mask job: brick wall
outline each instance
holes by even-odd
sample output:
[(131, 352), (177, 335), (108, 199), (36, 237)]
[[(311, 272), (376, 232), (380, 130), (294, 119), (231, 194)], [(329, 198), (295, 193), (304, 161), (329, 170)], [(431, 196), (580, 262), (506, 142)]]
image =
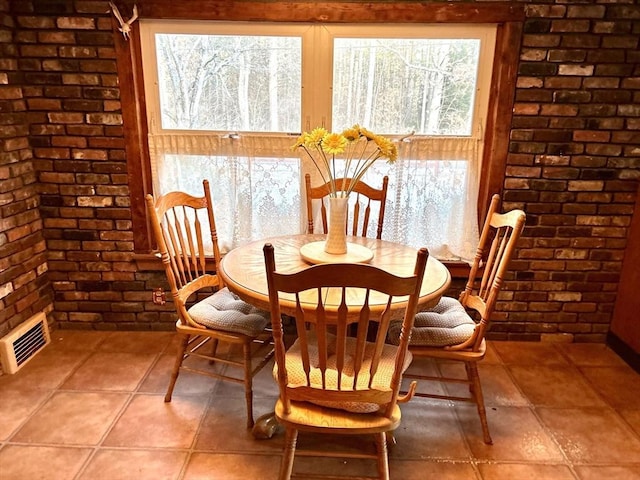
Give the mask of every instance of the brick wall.
[(542, 335), (570, 334), (577, 340), (602, 341), (609, 327), (630, 220), (632, 216), (640, 169), (640, 6), (634, 1), (561, 2), (528, 5), (521, 51), (504, 196), (506, 208), (522, 207), (528, 214), (526, 233), (513, 266), (515, 279), (504, 293), (500, 308), (504, 322), (494, 323), (494, 336), (520, 338), (538, 338)]
[(0, 5), (0, 107), (0, 337), (39, 311), (51, 312), (53, 305), (53, 291), (47, 279), (46, 249), (36, 187), (37, 176), (33, 166), (29, 144), (29, 124), (27, 108), (22, 86), (24, 82), (18, 67), (18, 51), (13, 39), (15, 31), (13, 20), (9, 14), (9, 1), (2, 1)]
[[(533, 339), (568, 335), (578, 341), (603, 341), (611, 319), (627, 231), (634, 204), (640, 168), (640, 76), (639, 61), (640, 11), (637, 2), (620, 0), (526, 2), (527, 17), (521, 53), (509, 157), (504, 188), (505, 208), (520, 207), (528, 213), (528, 224), (501, 299), (491, 334), (493, 338)], [(137, 272), (132, 259), (133, 247), (121, 110), (111, 21), (107, 1), (28, 0), (11, 3), (11, 16), (3, 24), (15, 21), (14, 44), (18, 56), (10, 70), (23, 76), (23, 89), (14, 89), (16, 97), (1, 100), (22, 112), (14, 112), (9, 152), (3, 143), (2, 155), (24, 157), (12, 169), (0, 163), (0, 183), (28, 182), (31, 159), (26, 140), (28, 135), (37, 174), (51, 285), (56, 297), (53, 319), (64, 328), (130, 329), (172, 329), (174, 319), (170, 306), (158, 307), (151, 303), (151, 288), (165, 284), (161, 272)], [(26, 283), (22, 273), (1, 278), (0, 295), (7, 284)], [(13, 315), (0, 317), (0, 328), (19, 311), (12, 300)], [(11, 87), (3, 84), (3, 95), (10, 95)], [(34, 283), (41, 272), (33, 268)]]
[(61, 328), (130, 329), (172, 329), (175, 321), (171, 306), (157, 307), (150, 302), (152, 287), (165, 286), (162, 272), (137, 272), (132, 259), (133, 249), (128, 184), (112, 28), (108, 1), (49, 1), (17, 2), (12, 5), (14, 20), (17, 26), (16, 43), (19, 53), (18, 66), (24, 78), (24, 101), (28, 110), (29, 131), (34, 163), (38, 173), (42, 215), (48, 255), (49, 276), (55, 295), (55, 309), (51, 316)]

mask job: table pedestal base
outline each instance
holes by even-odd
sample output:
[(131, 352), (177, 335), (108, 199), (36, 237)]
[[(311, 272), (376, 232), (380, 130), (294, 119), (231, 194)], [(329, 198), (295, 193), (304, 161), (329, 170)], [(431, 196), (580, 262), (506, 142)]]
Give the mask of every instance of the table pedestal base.
[(253, 428), (252, 429), (252, 434), (255, 439), (269, 439), (273, 437), (278, 431), (282, 429), (275, 416), (275, 412), (270, 412), (260, 417), (256, 420)]

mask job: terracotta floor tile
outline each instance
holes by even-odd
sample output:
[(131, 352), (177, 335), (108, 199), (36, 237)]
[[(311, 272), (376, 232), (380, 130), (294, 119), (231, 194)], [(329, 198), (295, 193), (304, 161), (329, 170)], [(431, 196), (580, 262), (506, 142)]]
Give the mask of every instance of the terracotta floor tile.
[[(293, 472), (299, 475), (306, 473), (319, 473), (326, 472), (346, 477), (350, 476), (359, 478), (364, 477), (376, 477), (377, 473), (376, 465), (376, 461), (372, 459), (345, 459), (337, 457), (322, 458), (298, 456), (294, 458)], [(278, 477), (269, 477), (273, 479)]]
[(424, 480), (428, 479), (447, 480), (475, 480), (479, 479), (470, 463), (459, 463), (450, 461), (408, 460), (394, 460), (390, 462), (390, 476), (392, 479), (413, 480)]
[[(159, 357), (157, 362), (153, 365), (148, 374), (144, 379), (137, 391), (145, 393), (165, 394), (169, 385), (171, 373), (175, 360), (175, 354), (164, 354)], [(213, 377), (182, 370), (179, 375), (174, 388), (173, 395), (196, 395), (211, 394), (219, 381)], [(207, 369), (206, 362), (201, 361), (199, 365)]]
[(104, 446), (115, 447), (144, 448), (148, 447), (169, 448), (177, 448), (182, 449), (191, 447), (208, 402), (208, 397), (174, 397), (170, 403), (164, 403), (164, 396), (139, 394), (135, 396), (104, 441)]
[(493, 441), (493, 445), (484, 444), (479, 417), (475, 405), (457, 407), (459, 417), (472, 453), (474, 457), (481, 460), (523, 462), (549, 462), (558, 463), (565, 459), (552, 438), (543, 427), (530, 409), (526, 407), (495, 407), (487, 410), (487, 417), (490, 431)]
[(470, 455), (457, 419), (454, 408), (446, 402), (428, 399), (414, 398), (409, 403), (401, 406), (402, 414), (401, 424), (395, 433), (397, 444), (391, 451), (391, 457), (399, 459), (441, 459), (460, 460), (469, 459)]
[[(266, 397), (272, 398), (278, 396), (278, 387), (273, 375), (274, 360), (272, 359), (265, 365), (261, 371), (257, 373), (253, 379), (253, 390), (255, 398)], [(224, 394), (223, 390), (219, 390), (219, 393)]]
[(595, 406), (606, 407), (605, 403), (586, 381), (579, 370), (574, 367), (561, 368), (545, 366), (511, 366), (510, 370), (517, 384), (533, 405), (542, 406), (573, 407)]
[(580, 480), (601, 480), (605, 479), (616, 480), (640, 480), (640, 466), (576, 466), (575, 469)]
[(32, 480), (36, 479), (57, 480), (72, 480), (92, 451), (90, 448), (54, 447), (38, 446), (8, 445), (0, 450), (0, 478), (9, 480)]
[(505, 364), (512, 365), (568, 365), (569, 362), (562, 354), (555, 343), (529, 342), (530, 345), (525, 342), (493, 342), (493, 346), (498, 355)]
[[(375, 455), (375, 448), (374, 437), (371, 435), (350, 435), (324, 434), (305, 432), (299, 432), (297, 446), (299, 450), (319, 450), (336, 455), (340, 452), (344, 452)], [(362, 465), (370, 464), (367, 459)], [(299, 454), (300, 462), (302, 462), (303, 456)], [(338, 457), (329, 457), (333, 459)]]
[[(262, 440), (256, 440), (253, 436), (250, 429), (246, 429), (246, 407), (244, 401), (237, 398), (221, 397), (217, 396), (210, 403), (197, 436), (195, 446), (195, 450), (236, 453), (240, 452), (253, 453), (280, 453), (283, 447), (283, 436), (282, 429), (279, 429), (280, 433), (270, 439)], [(254, 399), (254, 419), (256, 420), (262, 415), (271, 412), (277, 398), (267, 399)]]
[[(278, 395), (278, 388), (272, 376), (273, 360), (271, 360), (263, 369), (254, 376), (252, 382), (252, 386), (254, 397), (273, 397)], [(227, 397), (232, 396), (244, 398), (244, 385), (226, 381), (221, 381), (216, 386), (215, 394)], [(237, 368), (227, 367), (224, 372), (228, 375), (232, 375), (236, 377), (242, 378), (243, 372)], [(254, 360), (254, 367), (258, 364)]]
[(568, 466), (564, 465), (515, 464), (501, 464), (479, 464), (478, 468), (482, 476), (482, 480), (576, 480)]
[(92, 354), (87, 351), (81, 351), (71, 350), (59, 351), (52, 349), (47, 347), (34, 357), (13, 375), (4, 375), (0, 376), (0, 389), (5, 385), (10, 385), (31, 388), (50, 390), (57, 388)]
[(427, 375), (434, 375), (438, 373), (437, 366), (437, 361), (434, 359), (426, 358), (422, 358), (414, 356), (412, 361), (408, 368), (407, 367), (406, 373), (416, 372), (417, 373), (421, 373)]
[(280, 456), (272, 455), (266, 456), (258, 455), (194, 453), (191, 457), (184, 476), (182, 480), (237, 480), (260, 479), (277, 479), (280, 463)]
[[(415, 357), (406, 371), (406, 375), (416, 374), (428, 376), (439, 376), (439, 369), (437, 361), (433, 359)], [(443, 384), (438, 381), (431, 381), (412, 379), (407, 377), (403, 379), (401, 390), (403, 391), (407, 391), (409, 386), (412, 381), (417, 381), (417, 387), (416, 392), (423, 392), (433, 394), (442, 395), (446, 393)]]
[(28, 419), (33, 412), (40, 406), (51, 393), (45, 390), (22, 388), (19, 386), (4, 386), (0, 385), (0, 442), (8, 439), (13, 432), (24, 422)]
[(593, 387), (609, 404), (615, 408), (640, 408), (640, 375), (627, 366), (620, 367), (588, 367), (580, 368), (583, 374)]
[(488, 341), (487, 346), (486, 353), (484, 359), (480, 362), (483, 364), (493, 364), (502, 363), (501, 359), (496, 352), (495, 348), (493, 343), (489, 342)]
[(132, 353), (161, 353), (168, 348), (175, 334), (171, 332), (113, 332), (98, 346), (97, 351), (103, 352)]
[(180, 347), (182, 340), (182, 336), (178, 334), (177, 334), (174, 329), (172, 336), (168, 345), (164, 352), (164, 353), (169, 354), (176, 354), (178, 350)]
[(187, 451), (155, 450), (121, 450), (101, 449), (95, 455), (77, 480), (177, 480), (188, 456)]
[(78, 390), (84, 389), (91, 390), (122, 391), (133, 391), (140, 383), (146, 374), (149, 368), (156, 359), (156, 355), (143, 353), (110, 353), (96, 352), (89, 357), (84, 364), (77, 369), (62, 385), (63, 389)]
[(104, 342), (113, 332), (100, 332), (89, 330), (85, 331), (79, 330), (56, 330), (51, 333), (51, 342), (47, 348), (71, 351), (79, 350), (82, 351), (95, 351), (103, 341)]
[(606, 463), (617, 463), (621, 464), (640, 463), (640, 440), (615, 412), (609, 409), (584, 408), (578, 409), (563, 409), (540, 408), (537, 413), (559, 444), (570, 461), (587, 464)]
[(73, 445), (95, 445), (99, 443), (129, 398), (129, 394), (123, 393), (65, 392), (58, 392), (49, 399), (18, 431), (11, 439), (16, 442)]
[(617, 367), (624, 366), (625, 362), (609, 347), (603, 344), (573, 343), (559, 344), (558, 347), (575, 365), (582, 366), (610, 366)]
[(640, 435), (640, 409), (619, 409), (618, 412), (637, 434)]
[[(529, 402), (522, 394), (512, 379), (504, 366), (497, 364), (485, 364), (483, 361), (479, 366), (479, 374), (484, 398), (486, 406), (528, 406)], [(441, 368), (443, 374), (454, 378), (466, 378), (465, 370), (461, 361), (454, 364), (442, 365)], [(458, 396), (469, 397), (468, 385), (464, 384), (449, 383), (445, 385), (449, 394)]]

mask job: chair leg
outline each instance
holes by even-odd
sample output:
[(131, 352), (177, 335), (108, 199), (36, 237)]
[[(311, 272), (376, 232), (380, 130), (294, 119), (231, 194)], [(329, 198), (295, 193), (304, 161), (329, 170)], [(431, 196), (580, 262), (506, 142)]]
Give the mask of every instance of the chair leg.
[(253, 413), (253, 409), (252, 374), (251, 342), (251, 341), (243, 343), (244, 369), (245, 399), (246, 400), (247, 416), (247, 428), (250, 429), (254, 426)]
[(298, 432), (295, 428), (287, 427), (285, 432), (283, 456), (281, 462), (279, 477), (279, 480), (289, 480), (291, 476), (292, 472), (294, 459), (297, 440)]
[(386, 433), (381, 433), (375, 434), (375, 439), (377, 454), (377, 463), (378, 475), (381, 480), (389, 480), (389, 474), (388, 455), (386, 439)]
[(475, 399), (475, 395), (474, 384), (472, 380), (472, 377), (471, 366), (469, 362), (465, 362), (464, 365), (466, 374), (469, 381), (468, 385), (468, 389), (472, 397)]
[[(215, 357), (217, 353), (217, 349), (219, 344), (219, 342), (217, 338), (211, 338), (212, 345), (212, 349), (211, 356), (214, 357)], [(215, 362), (216, 361), (212, 358), (209, 362), (210, 365), (213, 365)]]
[(490, 445), (493, 443), (489, 431), (482, 389), (478, 372), (477, 365), (471, 361), (466, 364), (467, 367), (469, 380), (472, 386), (470, 390), (474, 398), (476, 404), (482, 427), (484, 440), (485, 443)]
[(182, 335), (181, 345), (175, 359), (173, 371), (172, 371), (169, 385), (165, 397), (165, 402), (170, 402), (172, 397), (173, 390), (179, 374), (180, 368), (184, 359), (185, 353), (188, 347), (190, 335), (186, 335)]

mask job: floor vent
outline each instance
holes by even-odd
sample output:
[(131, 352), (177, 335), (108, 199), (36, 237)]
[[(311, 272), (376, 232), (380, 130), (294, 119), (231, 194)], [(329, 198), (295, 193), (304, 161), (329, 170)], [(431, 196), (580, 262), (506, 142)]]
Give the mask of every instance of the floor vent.
[(10, 332), (0, 340), (0, 358), (4, 373), (11, 374), (16, 372), (29, 360), (45, 346), (50, 342), (50, 336), (46, 316), (42, 311), (21, 324)]

